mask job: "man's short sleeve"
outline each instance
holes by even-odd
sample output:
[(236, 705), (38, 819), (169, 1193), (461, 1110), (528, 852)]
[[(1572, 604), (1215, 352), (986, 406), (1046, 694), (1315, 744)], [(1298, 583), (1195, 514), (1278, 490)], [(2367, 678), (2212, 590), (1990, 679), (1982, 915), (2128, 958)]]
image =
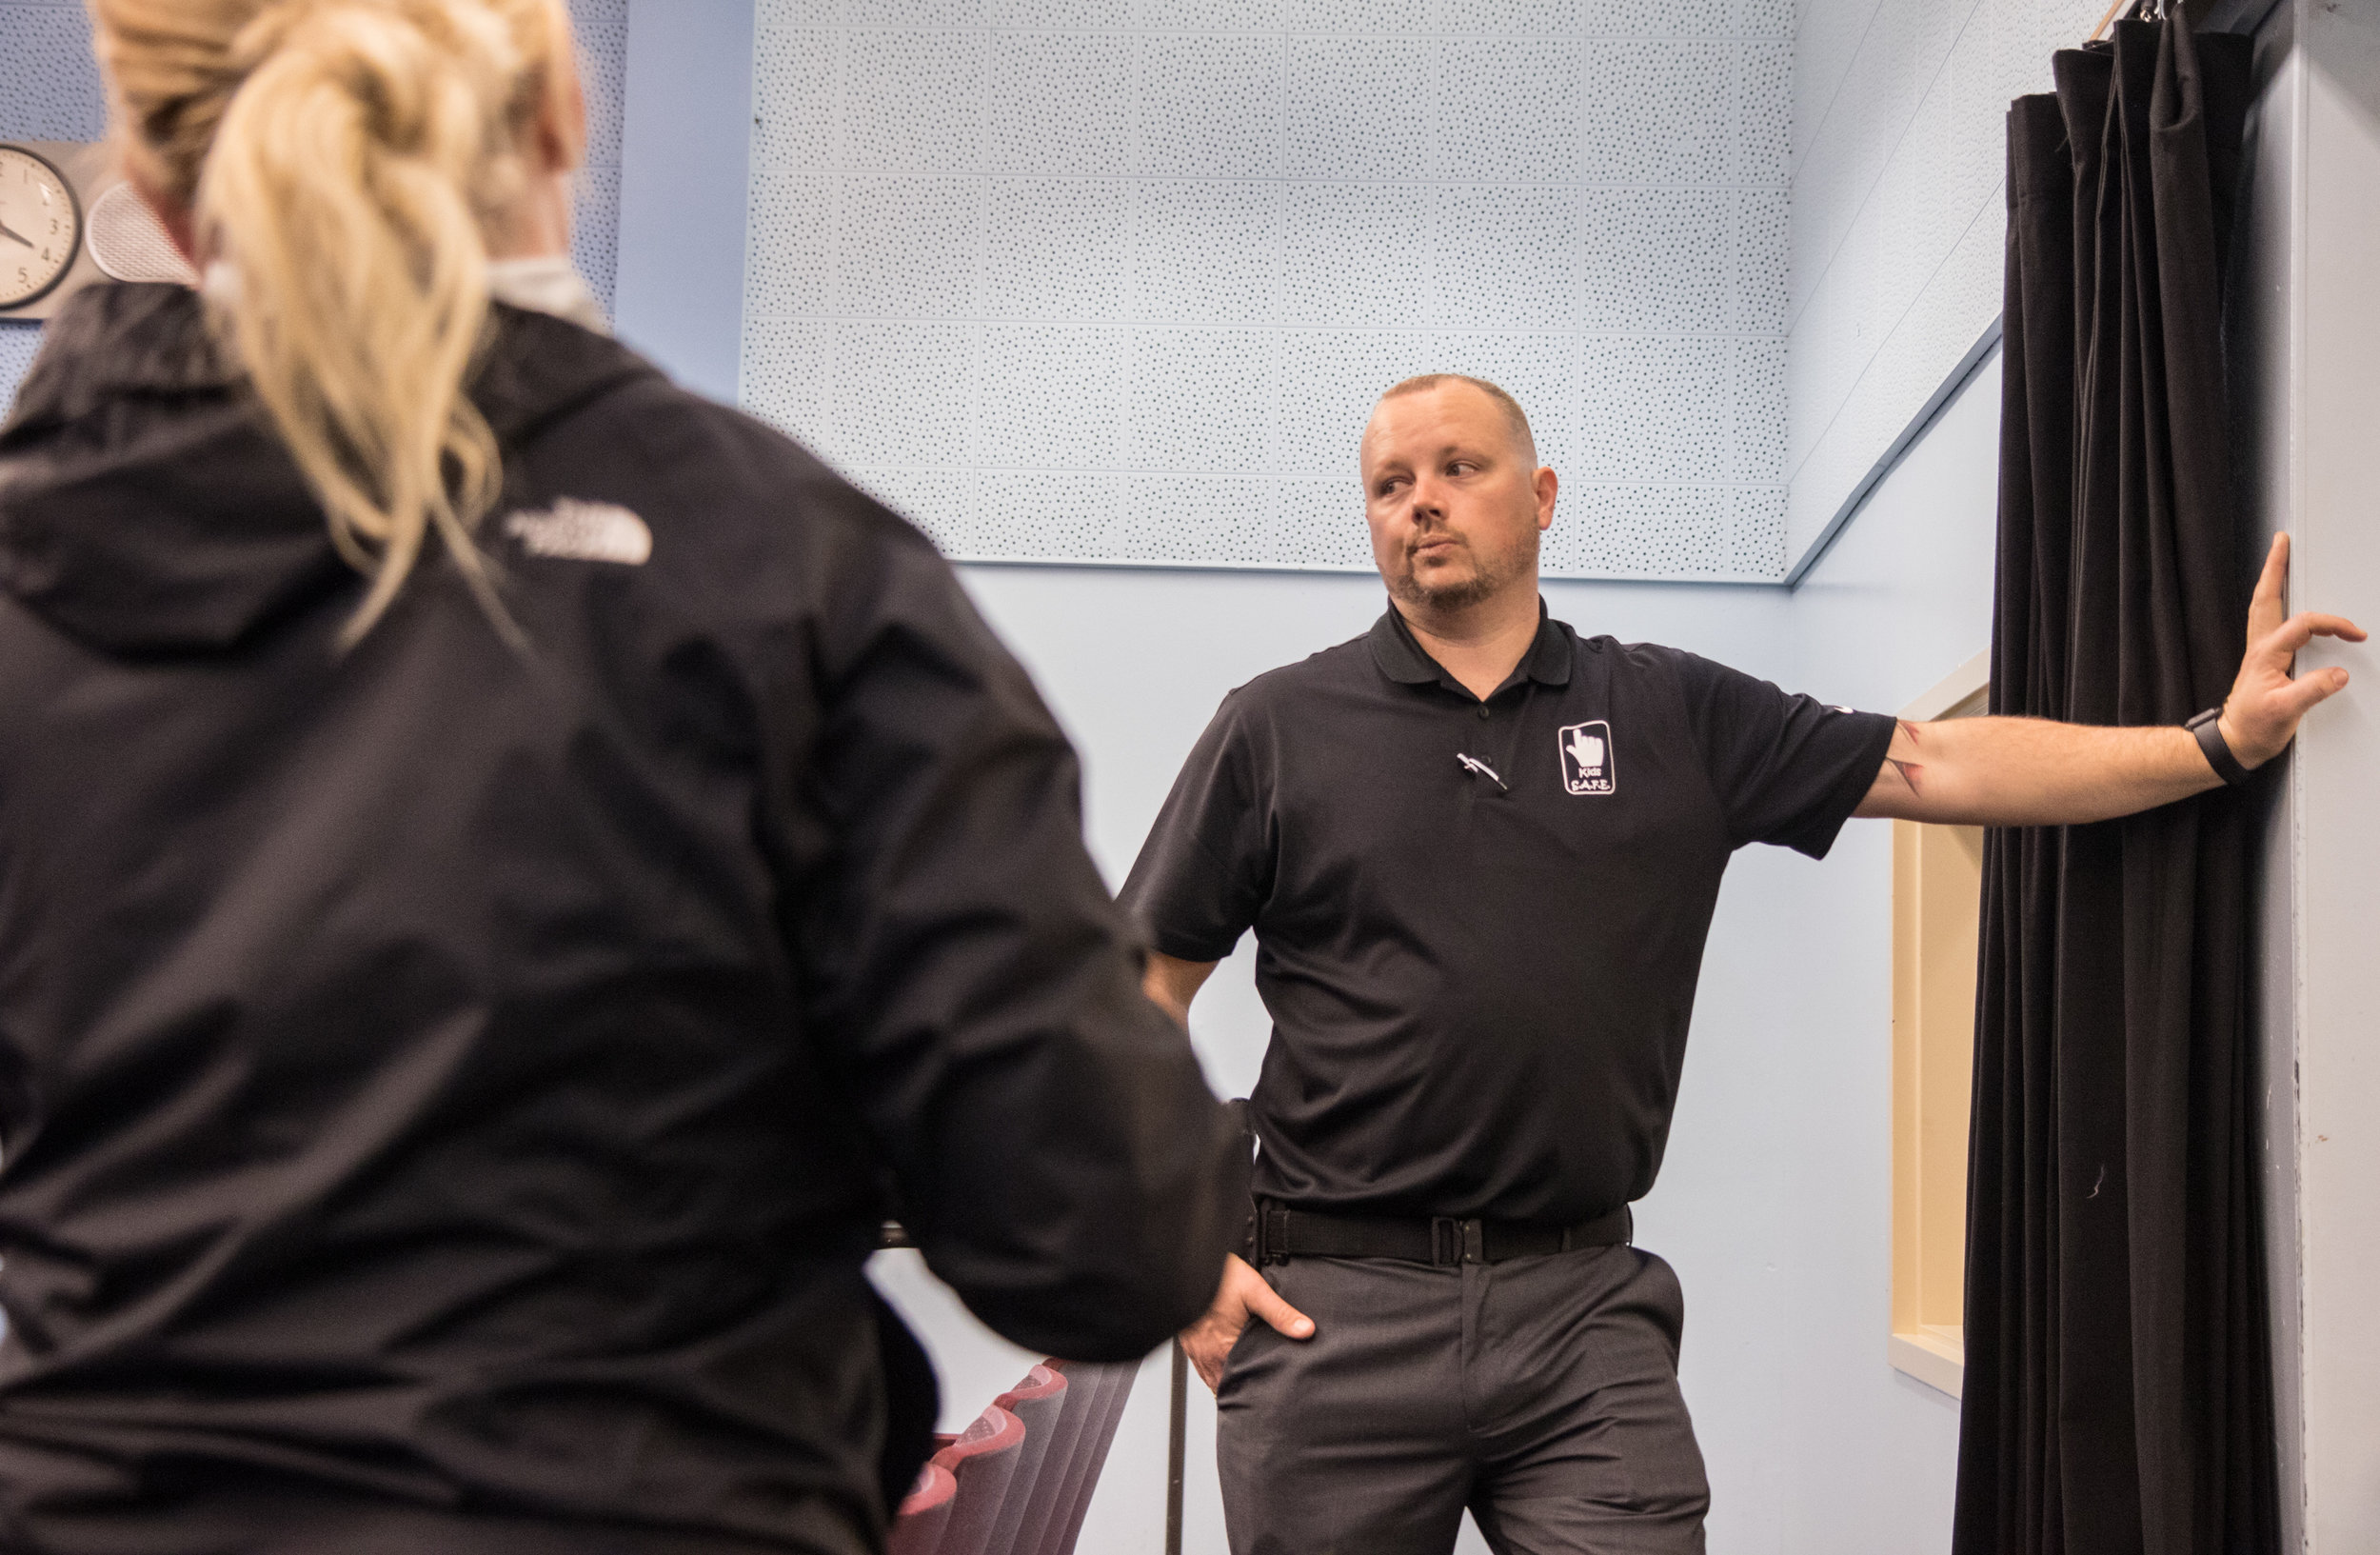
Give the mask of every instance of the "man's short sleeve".
[(1678, 654), (1680, 682), (1713, 787), (1726, 813), (1732, 843), (1738, 847), (1755, 842), (1785, 846), (1817, 859), (1823, 857), (1875, 779), (1897, 724), (1891, 717), (1831, 707), (1693, 654)]
[(1236, 692), (1223, 703), (1186, 760), (1119, 897), (1156, 950), (1185, 961), (1209, 962), (1225, 959), (1255, 920), (1271, 889), (1270, 799), (1242, 692)]

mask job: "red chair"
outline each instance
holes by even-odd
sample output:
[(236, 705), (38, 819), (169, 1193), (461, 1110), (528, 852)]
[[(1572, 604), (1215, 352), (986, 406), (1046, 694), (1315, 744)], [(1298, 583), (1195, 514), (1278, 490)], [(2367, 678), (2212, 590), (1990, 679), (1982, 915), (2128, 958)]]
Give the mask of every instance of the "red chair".
[(1051, 1475), (1061, 1475), (1066, 1458), (1055, 1447), (1070, 1401), (1068, 1378), (1054, 1364), (1035, 1365), (1017, 1387), (993, 1401), (1019, 1418), (1027, 1431), (995, 1523), (985, 1545), (986, 1555), (1007, 1555), (1020, 1550), (1019, 1533), (1036, 1498), (1044, 1495)]
[[(1013, 1546), (1013, 1555), (1071, 1555), (1138, 1373), (1138, 1364), (1126, 1363), (1112, 1366), (1069, 1368), (1069, 1386), (1081, 1391), (1077, 1430), (1066, 1454), (1066, 1470), (1061, 1487), (1051, 1504), (1046, 1521)], [(1050, 1465), (1044, 1464), (1043, 1477), (1050, 1475)]]
[(938, 1555), (938, 1546), (948, 1523), (957, 1487), (955, 1477), (939, 1464), (929, 1463), (921, 1472), (910, 1494), (902, 1502), (888, 1537), (887, 1555)]
[(1008, 1485), (1016, 1470), (1026, 1434), (1023, 1423), (1006, 1409), (993, 1404), (955, 1442), (936, 1454), (932, 1462), (950, 1472), (957, 1484), (948, 1520), (933, 1555), (984, 1555)]
[(1008, 1543), (994, 1549), (991, 1555), (1039, 1555), (1053, 1522), (1062, 1527), (1065, 1508), (1071, 1505), (1069, 1480), (1086, 1415), (1095, 1407), (1099, 1369), (1050, 1359), (1044, 1366), (1066, 1381), (1061, 1406), (1046, 1428), (1047, 1445), (1028, 1493), (1016, 1507), (1017, 1519), (1013, 1526), (1006, 1525), (1006, 1507), (1002, 1520)]

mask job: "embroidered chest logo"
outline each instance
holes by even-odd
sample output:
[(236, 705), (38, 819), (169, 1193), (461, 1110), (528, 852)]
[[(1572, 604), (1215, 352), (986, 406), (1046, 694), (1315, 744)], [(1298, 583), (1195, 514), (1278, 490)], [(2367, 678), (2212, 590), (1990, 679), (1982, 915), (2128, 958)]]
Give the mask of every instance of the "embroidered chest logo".
[(1573, 795), (1607, 795), (1616, 792), (1616, 771), (1613, 759), (1610, 725), (1605, 721), (1595, 721), (1562, 728), (1558, 735), (1559, 753), (1566, 790)]
[(517, 538), (531, 556), (641, 566), (649, 559), (654, 544), (650, 528), (639, 515), (625, 507), (565, 497), (542, 511), (515, 511), (504, 520), (504, 531)]

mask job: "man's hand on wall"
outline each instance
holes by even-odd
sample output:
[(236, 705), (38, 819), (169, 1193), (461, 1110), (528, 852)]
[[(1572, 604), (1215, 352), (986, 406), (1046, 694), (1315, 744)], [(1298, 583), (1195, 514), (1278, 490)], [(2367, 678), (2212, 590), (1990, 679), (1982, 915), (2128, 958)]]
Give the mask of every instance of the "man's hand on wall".
[(1202, 1381), (1213, 1390), (1218, 1389), (1229, 1353), (1251, 1320), (1260, 1320), (1287, 1337), (1301, 1341), (1311, 1338), (1316, 1328), (1312, 1321), (1290, 1306), (1257, 1270), (1236, 1255), (1227, 1255), (1222, 1279), (1207, 1314), (1179, 1336), (1184, 1349)]
[(2285, 614), (2290, 536), (2276, 533), (2250, 607), (2246, 652), (2235, 683), (2224, 705), (2219, 727), (2236, 760), (2251, 769), (2275, 757), (2288, 746), (2306, 711), (2349, 685), (2348, 671), (2335, 666), (2292, 679), (2293, 657), (2318, 635), (2361, 643), (2368, 633), (2342, 616), (2308, 612), (2290, 617)]
[[(2179, 727), (2088, 727), (2030, 718), (1986, 717), (1901, 724), (1858, 814), (1941, 824), (1997, 826), (2079, 825), (2127, 815), (2218, 787), (2222, 783), (2192, 730)], [(2251, 606), (2247, 651), (2218, 724), (2235, 760), (2252, 769), (2285, 749), (2308, 709), (2347, 687), (2348, 672), (2333, 666), (2292, 679), (2293, 656), (2318, 635), (2361, 643), (2367, 632), (2344, 617), (2311, 612), (2285, 618), (2284, 592), (2290, 542), (2276, 535)]]

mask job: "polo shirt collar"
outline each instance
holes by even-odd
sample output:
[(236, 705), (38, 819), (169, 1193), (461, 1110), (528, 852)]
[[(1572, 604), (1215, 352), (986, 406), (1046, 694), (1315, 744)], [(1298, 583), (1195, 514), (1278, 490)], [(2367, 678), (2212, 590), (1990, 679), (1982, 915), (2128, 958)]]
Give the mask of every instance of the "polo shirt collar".
[[(1420, 646), (1393, 602), (1368, 634), (1368, 643), (1376, 665), (1389, 680), (1407, 685), (1441, 684), (1458, 690), (1461, 688)], [(1506, 687), (1513, 685), (1521, 675), (1548, 687), (1567, 687), (1573, 668), (1572, 638), (1566, 627), (1553, 620), (1541, 596), (1539, 627), (1534, 643)]]

